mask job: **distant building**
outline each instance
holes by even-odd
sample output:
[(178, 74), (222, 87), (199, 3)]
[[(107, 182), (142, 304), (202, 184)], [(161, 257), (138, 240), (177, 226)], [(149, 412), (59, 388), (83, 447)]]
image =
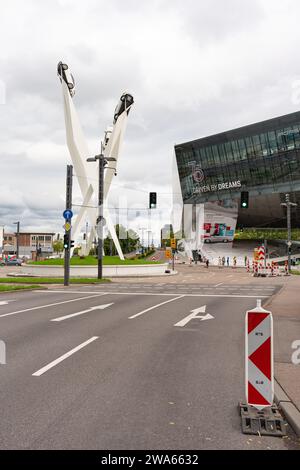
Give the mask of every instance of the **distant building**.
[(173, 236), (173, 229), (172, 224), (166, 224), (161, 230), (161, 247), (164, 248), (169, 247), (170, 245), (170, 240)]
[[(49, 256), (53, 254), (53, 249), (54, 233), (50, 232), (44, 232), (40, 233), (36, 232), (19, 232), (19, 256), (22, 257), (24, 256), (32, 258), (37, 254), (41, 257), (45, 257)], [(16, 233), (4, 233), (3, 240), (3, 252), (6, 254), (12, 254), (16, 253), (17, 249), (17, 238)]]
[(16, 237), (14, 233), (4, 233), (3, 236), (3, 243), (2, 250), (3, 254), (14, 254), (16, 251)]

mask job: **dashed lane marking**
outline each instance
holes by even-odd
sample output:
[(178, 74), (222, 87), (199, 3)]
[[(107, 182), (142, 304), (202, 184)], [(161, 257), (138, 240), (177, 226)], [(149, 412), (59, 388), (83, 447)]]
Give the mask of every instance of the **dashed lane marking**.
[(138, 313), (128, 318), (130, 319), (134, 319), (150, 311), (166, 304), (180, 299), (184, 297), (184, 295), (181, 295), (181, 296), (174, 298), (173, 298), (169, 300), (153, 306)]
[(83, 343), (82, 343), (73, 349), (58, 358), (45, 366), (34, 373), (31, 375), (34, 376), (38, 377), (40, 376), (58, 364), (72, 355), (92, 342), (98, 339), (100, 337), (94, 336), (88, 340)]

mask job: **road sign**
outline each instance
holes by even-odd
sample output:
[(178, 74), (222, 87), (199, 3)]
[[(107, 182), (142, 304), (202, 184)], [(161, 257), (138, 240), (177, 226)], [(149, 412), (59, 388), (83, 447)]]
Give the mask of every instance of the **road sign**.
[[(182, 320), (174, 325), (176, 327), (183, 327), (187, 325), (191, 320), (195, 319), (199, 319), (202, 321), (204, 321), (214, 319), (214, 317), (213, 316), (209, 314), (205, 314), (206, 310), (206, 306), (205, 306), (200, 307), (200, 308), (192, 310), (190, 314)], [(205, 315), (199, 315), (199, 313), (203, 313)]]
[(176, 249), (177, 245), (177, 242), (175, 238), (172, 238), (171, 241), (171, 247), (172, 249)]
[(63, 227), (65, 230), (67, 232), (71, 230), (71, 224), (70, 222), (66, 222)]
[(172, 255), (172, 251), (170, 249), (166, 249), (165, 253), (165, 257), (169, 259), (171, 259)]
[(258, 250), (258, 258), (261, 262), (262, 261), (265, 259), (265, 248), (264, 246), (260, 246)]
[(245, 344), (246, 353), (245, 358), (246, 362), (245, 366), (245, 377), (246, 399), (248, 404), (255, 407), (260, 410), (272, 406), (274, 395), (274, 376), (273, 353), (273, 321), (271, 312), (264, 310), (261, 306), (261, 300), (258, 300), (256, 308), (246, 313)]
[(66, 220), (70, 220), (73, 216), (73, 214), (72, 210), (68, 209), (67, 209), (63, 212), (63, 216)]

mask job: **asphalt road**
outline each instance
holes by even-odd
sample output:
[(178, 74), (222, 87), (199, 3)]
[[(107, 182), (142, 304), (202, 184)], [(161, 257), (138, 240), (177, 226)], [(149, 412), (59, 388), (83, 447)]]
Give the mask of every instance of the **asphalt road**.
[[(0, 295), (0, 339), (6, 343), (7, 364), (0, 366), (1, 390), (0, 431), (0, 449), (248, 449), (286, 449), (299, 447), (292, 433), (285, 439), (266, 437), (246, 436), (242, 434), (237, 406), (244, 397), (244, 318), (246, 310), (256, 305), (256, 298), (268, 299), (279, 287), (273, 285), (253, 286), (238, 285), (222, 286), (159, 284), (113, 284), (100, 286), (60, 288), (47, 291), (19, 292)], [(199, 318), (183, 321), (194, 310), (203, 307), (198, 316), (209, 314), (215, 318), (204, 321)]]

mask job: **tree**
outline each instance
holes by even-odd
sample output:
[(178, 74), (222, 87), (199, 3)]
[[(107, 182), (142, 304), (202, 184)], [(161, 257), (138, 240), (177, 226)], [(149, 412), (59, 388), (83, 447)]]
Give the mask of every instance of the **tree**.
[[(123, 225), (117, 224), (115, 227), (116, 233), (118, 237), (120, 244), (123, 253), (130, 253), (136, 250), (139, 245), (139, 236), (135, 231), (131, 229), (127, 230)], [(104, 250), (105, 254), (114, 256), (117, 255), (117, 251), (110, 237), (108, 235), (104, 240)]]
[(54, 252), (58, 254), (63, 251), (63, 241), (61, 240), (55, 240), (53, 243), (53, 248)]

